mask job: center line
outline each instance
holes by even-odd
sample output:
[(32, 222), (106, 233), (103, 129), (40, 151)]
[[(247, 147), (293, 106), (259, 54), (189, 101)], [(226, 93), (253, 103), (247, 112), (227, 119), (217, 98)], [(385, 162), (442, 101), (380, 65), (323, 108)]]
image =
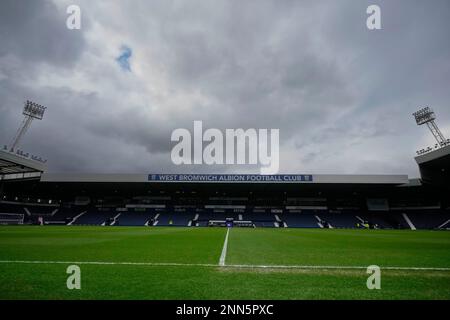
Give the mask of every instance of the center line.
[(219, 262), (219, 266), (225, 266), (226, 252), (227, 254), (227, 247), (228, 239), (230, 228), (227, 228), (227, 231), (222, 251)]

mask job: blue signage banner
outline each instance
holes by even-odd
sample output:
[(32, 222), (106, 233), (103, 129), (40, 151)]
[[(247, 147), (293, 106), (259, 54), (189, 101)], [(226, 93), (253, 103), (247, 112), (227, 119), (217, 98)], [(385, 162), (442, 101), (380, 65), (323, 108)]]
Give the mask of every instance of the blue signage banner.
[(195, 182), (218, 183), (239, 183), (237, 182), (246, 183), (290, 183), (313, 182), (313, 175), (294, 175), (290, 174), (264, 175), (234, 174), (148, 174), (148, 182)]

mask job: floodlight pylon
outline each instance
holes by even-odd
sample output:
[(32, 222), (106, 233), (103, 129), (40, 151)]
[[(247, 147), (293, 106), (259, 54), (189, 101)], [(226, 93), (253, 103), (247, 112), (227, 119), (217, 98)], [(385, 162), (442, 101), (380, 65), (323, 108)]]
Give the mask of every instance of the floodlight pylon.
[(443, 146), (447, 144), (447, 140), (446, 139), (435, 122), (436, 116), (434, 112), (431, 108), (427, 107), (425, 107), (412, 114), (415, 118), (417, 125), (421, 125), (426, 124), (432, 134), (438, 143), (439, 146)]
[(43, 106), (28, 100), (27, 100), (24, 107), (23, 112), (24, 118), (21, 125), (18, 130), (11, 144), (10, 150), (13, 152), (18, 146), (23, 137), (31, 125), (32, 121), (35, 119), (42, 120), (46, 107)]

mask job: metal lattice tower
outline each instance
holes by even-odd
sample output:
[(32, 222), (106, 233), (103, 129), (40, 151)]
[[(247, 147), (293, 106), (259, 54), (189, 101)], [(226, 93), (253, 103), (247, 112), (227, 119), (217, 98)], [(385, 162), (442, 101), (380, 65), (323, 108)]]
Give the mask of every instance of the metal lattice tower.
[(34, 118), (35, 119), (42, 120), (46, 107), (35, 103), (31, 101), (27, 100), (24, 107), (23, 112), (24, 118), (21, 125), (18, 130), (12, 142), (10, 149), (14, 151), (29, 128)]
[(439, 146), (443, 146), (447, 144), (447, 141), (435, 122), (436, 116), (434, 112), (431, 108), (427, 107), (425, 107), (414, 113), (412, 114), (415, 118), (417, 125), (421, 125), (426, 124), (429, 129), (438, 143)]

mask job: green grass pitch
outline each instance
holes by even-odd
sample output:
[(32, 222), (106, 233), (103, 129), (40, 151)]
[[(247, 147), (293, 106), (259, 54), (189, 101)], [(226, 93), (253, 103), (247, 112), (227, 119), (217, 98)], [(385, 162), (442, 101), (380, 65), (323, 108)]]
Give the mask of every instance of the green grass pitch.
[[(227, 228), (129, 227), (53, 227), (5, 226), (0, 228), (0, 299), (450, 299), (450, 232), (414, 231), (296, 229), (246, 229), (234, 228), (230, 230), (224, 267), (219, 265)], [(81, 290), (68, 290), (66, 286), (67, 275), (66, 268), (73, 263), (81, 267)], [(367, 274), (365, 268), (370, 265), (378, 265), (381, 269), (381, 290), (369, 290), (366, 286)], [(403, 267), (398, 269), (382, 269), (387, 267)]]

